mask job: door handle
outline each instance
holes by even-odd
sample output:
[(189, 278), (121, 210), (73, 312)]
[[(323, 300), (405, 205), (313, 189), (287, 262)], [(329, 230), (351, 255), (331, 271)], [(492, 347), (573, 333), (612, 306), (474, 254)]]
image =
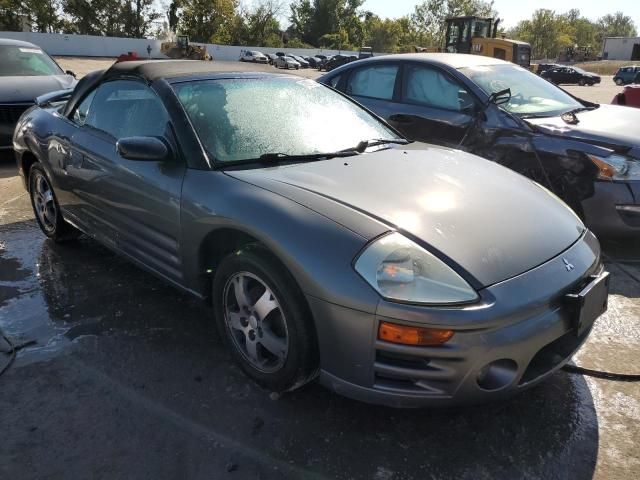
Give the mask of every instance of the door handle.
[(414, 117), (408, 115), (400, 114), (394, 114), (389, 117), (389, 120), (392, 121), (399, 123), (403, 123), (407, 124), (415, 122), (414, 121)]

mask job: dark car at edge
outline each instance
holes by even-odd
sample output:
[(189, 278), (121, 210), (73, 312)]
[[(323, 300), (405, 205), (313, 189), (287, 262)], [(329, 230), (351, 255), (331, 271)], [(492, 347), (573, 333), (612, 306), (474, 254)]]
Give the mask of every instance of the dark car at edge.
[(12, 137), (16, 123), (23, 112), (34, 104), (36, 97), (49, 92), (73, 87), (76, 82), (72, 72), (64, 72), (51, 57), (39, 47), (31, 43), (10, 39), (0, 39), (0, 150), (8, 150), (12, 148)]
[(474, 55), (452, 54), (400, 54), (358, 61), (336, 69), (318, 80), (347, 94), (383, 118), (410, 139), (460, 148), (506, 166), (536, 181), (561, 198), (582, 218), (590, 229), (604, 236), (640, 236), (640, 110), (588, 102), (575, 97), (525, 69), (501, 60)]

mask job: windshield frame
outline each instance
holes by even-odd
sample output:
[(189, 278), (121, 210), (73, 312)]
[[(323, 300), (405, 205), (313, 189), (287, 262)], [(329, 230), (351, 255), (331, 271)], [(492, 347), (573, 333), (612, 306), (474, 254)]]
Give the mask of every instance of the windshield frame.
[(45, 63), (49, 64), (49, 62), (54, 66), (57, 71), (52, 73), (44, 74), (35, 74), (28, 75), (23, 74), (7, 75), (0, 75), (0, 78), (7, 77), (36, 77), (59, 76), (66, 75), (65, 71), (63, 70), (53, 57), (52, 57), (45, 51), (40, 47), (36, 45), (5, 44), (7, 45), (0, 45), (0, 49), (7, 48), (25, 49), (32, 50), (37, 50), (39, 51), (38, 55), (41, 55), (46, 58)]
[[(270, 164), (257, 158), (252, 158), (229, 161), (218, 160), (213, 153), (206, 148), (185, 107), (179, 97), (175, 87), (181, 84), (211, 81), (246, 80), (281, 79), (289, 79), (294, 82), (304, 80), (304, 77), (280, 74), (252, 75), (215, 75), (204, 75), (181, 77), (173, 79), (166, 79), (166, 83), (185, 120), (189, 126), (207, 163), (211, 170), (266, 168), (277, 166), (278, 164)], [(414, 143), (377, 114), (344, 93), (327, 85), (312, 80), (322, 88), (328, 89), (357, 108), (367, 113), (373, 120), (389, 130), (395, 140), (405, 140), (407, 144)], [(287, 160), (285, 156), (282, 163), (307, 163), (303, 160)], [(330, 157), (325, 159), (316, 159), (312, 162), (328, 160), (335, 157)], [(376, 150), (383, 150), (382, 146)], [(336, 153), (327, 151), (326, 153)]]
[[(507, 109), (502, 105), (497, 106), (502, 110), (510, 114), (523, 119), (532, 118), (546, 118), (559, 117), (563, 114), (572, 111), (576, 108), (589, 107), (596, 107), (599, 105), (577, 97), (559, 86), (549, 82), (549, 86), (559, 90), (569, 97), (573, 99), (578, 105), (564, 109), (549, 111), (550, 112), (538, 113), (514, 112)], [(483, 98), (485, 102), (489, 101), (490, 94), (476, 81), (468, 74), (467, 70), (470, 70), (474, 67), (462, 67), (456, 69), (469, 85)], [(481, 65), (485, 67), (492, 68), (505, 66), (519, 68), (528, 73), (546, 82), (542, 77), (516, 64), (506, 63), (499, 63), (501, 64)]]

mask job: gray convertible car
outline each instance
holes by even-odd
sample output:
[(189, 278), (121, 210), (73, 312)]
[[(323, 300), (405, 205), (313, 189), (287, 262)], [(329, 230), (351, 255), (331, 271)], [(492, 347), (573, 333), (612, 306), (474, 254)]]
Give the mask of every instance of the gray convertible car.
[[(565, 363), (586, 339), (596, 318), (606, 309), (608, 282), (597, 240), (570, 209), (538, 184), (497, 164), (454, 149), (408, 142), (387, 124), (342, 94), (309, 80), (283, 75), (215, 72), (207, 62), (159, 61), (122, 63), (83, 78), (74, 91), (47, 95), (21, 117), (13, 139), (19, 170), (30, 193), (37, 221), (45, 235), (56, 241), (70, 240), (83, 232), (165, 280), (211, 303), (221, 332), (237, 362), (248, 376), (272, 391), (289, 391), (315, 378), (337, 392), (364, 401), (407, 407), (481, 402), (504, 397), (539, 382)], [(276, 119), (271, 106), (254, 102), (254, 98), (282, 99)]]

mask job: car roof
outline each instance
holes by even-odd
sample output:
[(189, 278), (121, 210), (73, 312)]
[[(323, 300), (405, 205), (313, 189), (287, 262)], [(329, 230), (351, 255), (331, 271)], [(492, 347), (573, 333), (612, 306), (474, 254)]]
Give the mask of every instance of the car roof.
[(34, 48), (40, 49), (42, 48), (37, 45), (24, 41), (7, 38), (0, 38), (0, 46), (16, 46)]
[(140, 77), (150, 82), (160, 79), (166, 79), (184, 76), (193, 76), (199, 74), (208, 74), (221, 73), (219, 68), (215, 67), (213, 62), (208, 61), (188, 60), (172, 60), (150, 60), (119, 62), (112, 65), (105, 73), (105, 77), (122, 76), (130, 75)]
[(422, 62), (426, 63), (444, 65), (457, 69), (461, 68), (479, 66), (485, 66), (503, 64), (512, 64), (496, 58), (477, 55), (453, 53), (408, 53), (406, 54), (401, 54), (383, 55), (360, 60), (351, 64), (364, 64), (364, 62), (382, 62), (392, 60), (398, 60)]
[(109, 69), (91, 72), (83, 77), (76, 86), (71, 97), (65, 106), (64, 115), (69, 115), (76, 106), (90, 90), (105, 80), (132, 77), (139, 77), (150, 83), (160, 79), (165, 79), (169, 80), (184, 77), (193, 77), (205, 79), (226, 79), (230, 78), (249, 79), (272, 77), (280, 79), (287, 78), (295, 80), (301, 80), (298, 76), (264, 72), (246, 72), (222, 71), (218, 68), (214, 69), (212, 62), (191, 60), (148, 60), (146, 61), (132, 61), (115, 63)]

